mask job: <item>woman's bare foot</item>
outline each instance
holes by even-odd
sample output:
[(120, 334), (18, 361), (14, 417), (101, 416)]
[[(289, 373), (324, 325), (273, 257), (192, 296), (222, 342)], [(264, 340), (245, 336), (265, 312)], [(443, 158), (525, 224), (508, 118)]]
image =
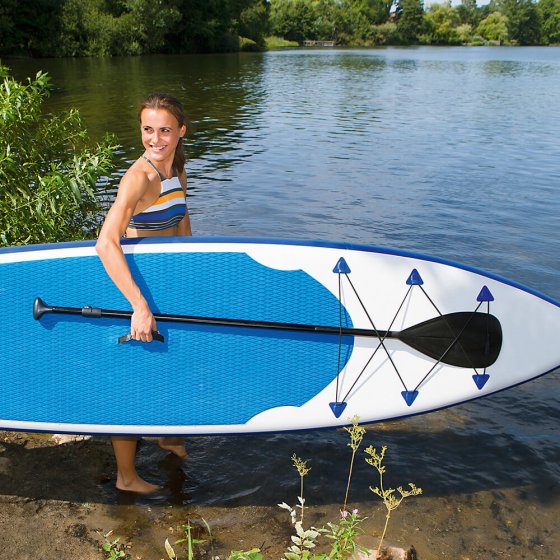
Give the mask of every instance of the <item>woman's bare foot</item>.
[(137, 438), (128, 436), (112, 436), (112, 443), (117, 464), (117, 474), (116, 489), (123, 491), (135, 492), (141, 494), (150, 494), (162, 489), (160, 486), (154, 485), (142, 479), (137, 473), (135, 465), (135, 457), (137, 445)]
[(155, 492), (161, 490), (161, 486), (155, 485), (148, 482), (137, 476), (134, 478), (126, 481), (119, 475), (117, 475), (116, 489), (123, 491), (134, 492), (141, 494), (150, 494)]
[(180, 437), (160, 437), (158, 441), (160, 448), (161, 448), (172, 453), (181, 459), (184, 460), (189, 456), (185, 447), (184, 439)]

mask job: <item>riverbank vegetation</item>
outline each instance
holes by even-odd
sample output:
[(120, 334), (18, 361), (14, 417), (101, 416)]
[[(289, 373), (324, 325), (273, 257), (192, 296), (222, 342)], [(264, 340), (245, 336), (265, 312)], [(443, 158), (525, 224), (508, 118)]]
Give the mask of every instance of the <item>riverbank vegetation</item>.
[[(317, 528), (313, 523), (322, 522), (328, 517), (307, 504), (304, 489), (307, 490), (307, 477), (313, 469), (307, 460), (303, 460), (295, 452), (291, 457), (291, 462), (299, 478), (299, 492), (293, 507), (285, 502), (278, 504), (279, 508), (288, 514), (286, 520), (281, 522), (287, 530), (277, 531), (271, 537), (278, 546), (272, 549), (265, 541), (260, 540), (265, 550), (258, 548), (227, 550), (219, 533), (215, 535), (210, 522), (198, 515), (190, 515), (186, 522), (183, 517), (180, 525), (168, 528), (169, 535), (162, 544), (168, 560), (195, 560), (202, 558), (233, 560), (263, 560), (274, 557), (284, 560), (390, 560), (403, 557), (407, 560), (413, 560), (417, 557), (415, 547), (409, 544), (408, 550), (388, 544), (386, 539), (392, 514), (399, 508), (405, 499), (423, 494), (422, 489), (409, 482), (406, 487), (400, 486), (392, 488), (387, 485), (386, 446), (379, 448), (369, 445), (363, 450), (365, 462), (373, 468), (374, 485), (369, 486), (369, 490), (382, 501), (385, 518), (379, 522), (380, 530), (366, 521), (375, 519), (376, 507), (369, 518), (356, 509), (349, 506), (348, 494), (356, 462), (366, 431), (359, 423), (359, 418), (355, 415), (344, 429), (349, 435), (347, 446), (351, 448), (347, 478), (345, 482), (346, 492), (333, 521), (329, 521)], [(130, 538), (117, 536), (112, 530), (103, 535), (104, 541), (102, 548), (104, 560), (131, 560), (138, 557)], [(247, 545), (246, 535), (241, 535), (241, 542)]]
[(79, 113), (75, 110), (54, 114), (46, 114), (42, 108), (51, 90), (48, 76), (41, 72), (25, 83), (18, 82), (11, 77), (7, 68), (0, 66), (0, 185), (0, 246), (78, 240), (96, 236), (102, 210), (98, 184), (101, 177), (107, 174), (112, 164), (115, 141), (108, 136), (95, 146), (90, 140)]
[[(293, 531), (290, 542), (281, 560), (346, 560), (360, 557), (381, 560), (391, 560), (394, 556), (383, 546), (392, 512), (396, 510), (407, 497), (422, 495), (423, 490), (412, 483), (408, 483), (409, 488), (388, 488), (383, 480), (388, 468), (383, 464), (387, 449), (385, 445), (379, 450), (371, 445), (365, 449), (365, 461), (375, 469), (378, 483), (375, 487), (369, 486), (370, 491), (381, 499), (386, 510), (384, 527), (378, 542), (376, 551), (371, 551), (360, 544), (360, 537), (366, 534), (363, 525), (367, 518), (356, 509), (348, 510), (348, 491), (350, 487), (357, 452), (362, 443), (366, 430), (358, 424), (360, 418), (356, 416), (351, 419), (351, 425), (344, 427), (350, 437), (350, 441), (347, 445), (352, 449), (349, 466), (345, 497), (340, 509), (340, 518), (319, 528), (309, 525), (305, 516), (306, 502), (304, 495), (304, 480), (311, 470), (307, 460), (303, 460), (294, 453), (290, 459), (299, 476), (299, 493), (296, 503), (293, 507), (284, 502), (277, 506), (288, 511)], [(169, 560), (195, 560), (193, 544), (205, 544), (210, 549), (200, 556), (217, 558), (213, 550), (212, 534), (209, 524), (203, 520), (207, 533), (207, 539), (194, 539), (190, 522), (181, 526), (181, 533), (185, 535), (175, 541), (174, 545), (182, 545), (187, 549), (183, 555), (172, 546), (168, 538), (165, 542), (165, 547)], [(263, 560), (264, 556), (258, 548), (247, 550), (236, 550), (231, 552), (226, 560)], [(105, 560), (112, 560), (116, 558), (130, 559), (117, 539), (106, 543), (103, 550), (110, 554)], [(414, 554), (413, 546), (406, 557), (411, 559)]]
[[(302, 44), (306, 41), (327, 41), (342, 46), (357, 46), (435, 44), (442, 45), (485, 44), (545, 45), (560, 44), (560, 0), (492, 0), (487, 4), (478, 6), (476, 0), (446, 1), (436, 3), (420, 0), (207, 0), (169, 0), (165, 2), (148, 0), (40, 0), (4, 0), (0, 6), (0, 55), (47, 57), (111, 56), (163, 53), (167, 54), (259, 50), (286, 40), (289, 45)], [(276, 37), (275, 41), (267, 41), (267, 37)]]

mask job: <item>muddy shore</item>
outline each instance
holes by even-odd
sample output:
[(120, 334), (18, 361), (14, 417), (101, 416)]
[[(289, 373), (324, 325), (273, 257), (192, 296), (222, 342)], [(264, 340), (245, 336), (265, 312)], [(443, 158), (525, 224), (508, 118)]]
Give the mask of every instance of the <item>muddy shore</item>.
[[(114, 460), (108, 438), (97, 437), (58, 445), (46, 434), (0, 432), (0, 560), (10, 560), (78, 558), (82, 560), (98, 560), (106, 557), (101, 548), (105, 535), (112, 530), (111, 539), (117, 538), (128, 546), (127, 551), (133, 559), (159, 560), (165, 557), (164, 542), (167, 537), (172, 542), (181, 535), (178, 527), (188, 521), (201, 528), (198, 535), (206, 539), (202, 518), (212, 529), (212, 554), (222, 558), (231, 550), (259, 547), (267, 558), (280, 558), (289, 540), (291, 528), (287, 514), (275, 505), (289, 495), (297, 496), (297, 488), (276, 489), (273, 475), (268, 485), (258, 493), (258, 499), (241, 497), (250, 494), (251, 483), (245, 475), (238, 483), (239, 499), (221, 503), (198, 504), (186, 495), (184, 490), (204, 483), (175, 473), (184, 471), (185, 467), (159, 451), (154, 442), (147, 441), (141, 446), (138, 457), (139, 469), (147, 471), (151, 468), (165, 471), (171, 494), (162, 501), (124, 500), (114, 490)], [(430, 496), (430, 492), (412, 499), (392, 515), (388, 541), (406, 548), (413, 544), (420, 560), (451, 559), (455, 560), (502, 559), (550, 560), (559, 556), (560, 536), (552, 528), (557, 526), (558, 512), (556, 490), (550, 488), (550, 501), (534, 495), (547, 490), (533, 486), (485, 490), (449, 496)], [(382, 505), (370, 498), (367, 487), (362, 494), (353, 496), (360, 510), (367, 516), (365, 544), (371, 543), (381, 533), (384, 517)], [(326, 499), (319, 505), (311, 504), (306, 514), (309, 523), (319, 527), (336, 518), (339, 506)]]

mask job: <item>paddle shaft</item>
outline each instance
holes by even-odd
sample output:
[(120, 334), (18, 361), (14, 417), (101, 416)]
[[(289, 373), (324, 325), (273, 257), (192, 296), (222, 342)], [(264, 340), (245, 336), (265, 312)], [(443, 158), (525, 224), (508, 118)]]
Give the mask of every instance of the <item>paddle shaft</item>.
[[(304, 324), (235, 319), (166, 314), (153, 314), (156, 321), (196, 324), (270, 329), (276, 330), (357, 336), (380, 338), (399, 338), (400, 332), (346, 327), (320, 326)], [(132, 315), (131, 311), (109, 310), (87, 306), (80, 308), (46, 305), (40, 298), (36, 298), (34, 305), (34, 318), (39, 320), (44, 313), (54, 313), (72, 315), (78, 315), (91, 318), (116, 318), (129, 319)]]
[[(439, 362), (462, 367), (486, 367), (494, 363), (500, 352), (502, 341), (501, 325), (495, 316), (475, 312), (457, 312), (439, 316), (399, 331), (357, 328), (340, 326), (331, 326), (207, 317), (164, 314), (154, 314), (156, 321), (264, 329), (344, 336), (378, 338), (382, 347), (384, 339), (396, 339)], [(92, 318), (100, 318), (104, 317), (129, 319), (133, 312), (100, 309), (87, 306), (82, 308), (48, 306), (39, 298), (35, 299), (33, 312), (34, 318), (39, 319), (45, 313), (56, 313), (76, 315)]]

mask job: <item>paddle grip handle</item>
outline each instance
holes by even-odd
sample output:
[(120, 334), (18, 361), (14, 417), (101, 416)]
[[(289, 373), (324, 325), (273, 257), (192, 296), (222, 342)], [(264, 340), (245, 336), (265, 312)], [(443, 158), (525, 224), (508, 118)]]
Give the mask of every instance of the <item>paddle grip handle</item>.
[[(153, 340), (163, 343), (164, 343), (165, 340), (163, 335), (158, 331), (152, 331), (152, 334)], [(131, 335), (130, 333), (125, 333), (127, 334), (123, 335), (118, 338), (118, 342), (119, 344), (128, 342), (132, 340), (134, 340)]]

